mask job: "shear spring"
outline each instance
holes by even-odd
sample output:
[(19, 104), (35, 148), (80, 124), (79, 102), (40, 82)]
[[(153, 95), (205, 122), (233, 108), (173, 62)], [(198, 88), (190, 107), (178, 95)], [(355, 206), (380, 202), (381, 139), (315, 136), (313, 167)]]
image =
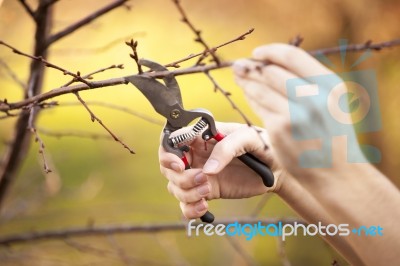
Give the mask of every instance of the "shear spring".
[(179, 135), (174, 137), (171, 137), (170, 140), (172, 143), (174, 147), (176, 147), (181, 144), (187, 143), (193, 140), (200, 134), (201, 134), (208, 125), (207, 122), (202, 119), (200, 119), (193, 127), (190, 131)]

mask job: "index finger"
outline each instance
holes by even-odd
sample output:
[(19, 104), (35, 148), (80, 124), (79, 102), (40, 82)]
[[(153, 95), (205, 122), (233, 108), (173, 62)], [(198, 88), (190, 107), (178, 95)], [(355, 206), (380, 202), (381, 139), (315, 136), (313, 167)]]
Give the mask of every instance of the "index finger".
[(258, 60), (267, 61), (285, 68), (298, 76), (303, 77), (313, 76), (320, 75), (332, 74), (332, 72), (304, 50), (295, 46), (286, 44), (271, 44), (267, 45), (261, 46), (253, 50), (253, 58)]

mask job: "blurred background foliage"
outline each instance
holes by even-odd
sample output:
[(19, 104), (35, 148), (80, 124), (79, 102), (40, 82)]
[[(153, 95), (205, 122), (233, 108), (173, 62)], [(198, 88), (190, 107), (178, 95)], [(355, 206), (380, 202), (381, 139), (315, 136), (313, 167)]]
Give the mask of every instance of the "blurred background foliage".
[[(159, 136), (162, 125), (122, 112), (99, 106), (92, 106), (96, 115), (138, 153), (132, 156), (116, 142), (99, 139), (87, 139), (69, 136), (57, 138), (41, 134), (54, 173), (44, 174), (37, 144), (33, 144), (15, 183), (11, 187), (0, 217), (0, 235), (24, 232), (93, 225), (177, 222), (182, 218), (177, 202), (166, 190), (166, 181), (159, 172), (157, 153)], [(182, 0), (182, 4), (194, 24), (203, 31), (203, 37), (212, 47), (238, 36), (251, 28), (256, 30), (245, 40), (228, 46), (218, 51), (222, 59), (231, 60), (250, 56), (253, 48), (266, 43), (285, 42), (298, 34), (305, 38), (302, 48), (309, 49), (337, 46), (339, 39), (348, 39), (350, 43), (361, 43), (367, 40), (382, 41), (400, 37), (399, 18), (400, 2), (395, 0), (326, 0), (322, 1), (226, 0)], [(0, 265), (122, 265), (128, 262), (139, 265), (242, 265), (248, 264), (281, 265), (286, 263), (279, 254), (279, 246), (273, 237), (256, 237), (250, 241), (238, 237), (233, 244), (225, 238), (217, 237), (187, 238), (184, 231), (152, 234), (131, 234), (68, 239), (68, 241), (49, 241), (0, 248)], [(50, 51), (49, 61), (75, 72), (85, 73), (114, 64), (125, 64), (125, 70), (111, 70), (95, 76), (97, 80), (133, 74), (136, 69), (125, 41), (133, 38), (139, 42), (139, 56), (165, 64), (202, 50), (201, 46), (193, 41), (194, 35), (180, 20), (180, 16), (171, 0), (131, 0), (131, 11), (120, 7), (55, 44)], [(377, 166), (399, 186), (400, 154), (400, 122), (398, 118), (400, 51), (398, 47), (375, 53), (370, 59), (359, 65), (356, 69), (374, 69), (377, 74), (383, 128), (378, 132), (362, 136), (362, 140), (378, 147), (384, 156)], [(218, 120), (243, 122), (222, 95), (213, 91), (213, 86), (205, 76), (197, 74), (177, 78), (180, 83), (186, 108), (202, 107), (210, 110)], [(37, 127), (57, 132), (91, 132), (97, 134), (107, 133), (97, 124), (91, 123), (89, 115), (81, 105), (62, 106), (65, 103), (77, 102), (73, 94), (56, 98), (61, 106), (41, 112)], [(0, 8), (0, 38), (21, 50), (30, 53), (33, 46), (33, 24), (17, 0), (4, 0)], [(342, 265), (347, 264), (318, 237), (290, 237), (285, 243), (285, 252), (292, 265), (329, 265), (335, 258)], [(87, 102), (95, 101), (123, 106), (162, 121), (144, 97), (132, 85), (119, 85), (80, 93)], [(54, 33), (111, 1), (105, 0), (61, 0), (55, 6)], [(238, 217), (250, 215), (262, 197), (243, 200), (220, 200), (209, 204), (218, 217)], [(256, 124), (261, 124), (247, 104), (240, 89), (235, 85), (230, 69), (212, 72), (222, 87), (230, 91), (235, 102)], [(30, 61), (0, 46), (0, 56), (22, 80), (27, 80)], [(4, 68), (0, 68), (0, 98), (12, 102), (22, 99), (22, 90), (7, 74)], [(260, 217), (283, 217), (296, 215), (278, 198), (273, 195), (261, 211)], [(48, 91), (65, 83), (70, 79), (54, 69), (47, 69), (43, 91)], [(15, 118), (0, 120), (0, 153), (3, 153), (12, 134)], [(342, 67), (339, 55), (329, 56), (338, 66), (335, 71), (348, 71), (360, 54), (350, 54)], [(248, 259), (235, 249), (236, 244), (247, 254)], [(127, 260), (121, 260), (122, 249)], [(35, 6), (36, 0), (26, 1)]]

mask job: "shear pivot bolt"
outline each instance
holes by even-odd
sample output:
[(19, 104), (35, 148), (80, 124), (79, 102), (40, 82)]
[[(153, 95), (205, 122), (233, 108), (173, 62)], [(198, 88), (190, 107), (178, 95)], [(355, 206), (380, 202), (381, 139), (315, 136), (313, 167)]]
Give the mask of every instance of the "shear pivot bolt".
[(180, 111), (177, 109), (173, 109), (175, 110), (172, 110), (170, 114), (171, 118), (175, 119), (179, 118), (180, 114)]

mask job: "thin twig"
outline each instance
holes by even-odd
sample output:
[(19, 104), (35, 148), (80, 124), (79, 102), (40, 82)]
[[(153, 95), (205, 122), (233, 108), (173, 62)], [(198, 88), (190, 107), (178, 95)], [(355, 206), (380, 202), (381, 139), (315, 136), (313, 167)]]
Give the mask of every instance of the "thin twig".
[(48, 38), (47, 42), (47, 46), (48, 46), (77, 30), (82, 27), (86, 25), (105, 14), (114, 9), (125, 4), (125, 3), (130, 0), (117, 0), (112, 3), (96, 11), (84, 18), (53, 35)]
[(264, 139), (261, 135), (262, 131), (256, 128), (252, 122), (250, 120), (244, 113), (235, 103), (232, 99), (231, 97), (231, 93), (223, 89), (210, 74), (208, 71), (204, 72), (204, 73), (214, 85), (214, 90), (217, 91), (221, 92), (231, 105), (232, 109), (236, 110), (242, 118), (247, 125), (252, 128), (256, 132), (263, 144), (264, 148), (264, 150), (268, 150), (268, 146)]
[(123, 261), (125, 265), (134, 265), (134, 263), (127, 255), (125, 251), (118, 243), (115, 238), (113, 234), (109, 234), (107, 239), (110, 244), (116, 252), (119, 258)]
[(89, 112), (91, 119), (92, 122), (96, 121), (112, 136), (114, 140), (118, 142), (126, 149), (132, 154), (135, 154), (135, 152), (121, 140), (106, 126), (105, 125), (91, 110), (85, 102), (80, 96), (78, 92), (75, 93), (75, 94), (78, 99), (88, 112)]
[(257, 217), (261, 212), (263, 208), (270, 198), (271, 198), (273, 194), (271, 193), (266, 193), (261, 197), (260, 201), (257, 204), (253, 211), (251, 212), (250, 217)]
[(369, 40), (362, 44), (350, 44), (345, 47), (340, 46), (328, 48), (319, 49), (311, 51), (309, 51), (309, 54), (316, 56), (323, 54), (325, 55), (339, 53), (342, 51), (351, 52), (361, 52), (366, 50), (370, 50), (379, 51), (385, 48), (387, 48), (400, 45), (400, 39), (395, 39), (393, 40), (383, 42), (375, 43), (374, 43), (370, 40)]
[(58, 2), (59, 1), (61, 0), (47, 0), (46, 4), (45, 2), (46, 7), (48, 7)]
[[(111, 249), (105, 249), (93, 246), (69, 239), (67, 238), (68, 239), (64, 239), (64, 243), (80, 252), (93, 254), (100, 257), (114, 257), (119, 255), (114, 251), (109, 250)], [(137, 265), (161, 265), (166, 266), (170, 264), (168, 264), (159, 262), (148, 259), (144, 259), (140, 257), (135, 257), (129, 254), (129, 258), (134, 261)]]
[(134, 59), (135, 62), (137, 66), (138, 72), (140, 74), (144, 73), (143, 72), (142, 66), (139, 62), (139, 58), (137, 50), (138, 42), (132, 39), (128, 42), (125, 42), (125, 44), (131, 48), (133, 53), (131, 54), (130, 55), (131, 58)]
[[(99, 73), (112, 69), (118, 68), (120, 69), (124, 69), (124, 68), (123, 64), (120, 64), (116, 65), (111, 65), (111, 66), (99, 69), (92, 72), (81, 77), (84, 79), (92, 79), (92, 76)], [(65, 84), (60, 87), (66, 87), (72, 84), (77, 81), (79, 81), (75, 78), (72, 79), (72, 80)]]
[(6, 46), (7, 47), (17, 54), (43, 63), (46, 67), (48, 67), (61, 71), (64, 75), (68, 75), (74, 77), (76, 80), (86, 84), (87, 86), (91, 87), (91, 83), (82, 78), (78, 70), (77, 74), (71, 72), (59, 66), (49, 62), (41, 56), (36, 56), (30, 55), (21, 51), (10, 45), (0, 40), (0, 45)]
[[(64, 94), (73, 93), (85, 90), (105, 87), (118, 85), (121, 84), (127, 84), (125, 77), (116, 78), (90, 82), (91, 86), (84, 84), (80, 84), (73, 86), (55, 89), (29, 98), (18, 102), (5, 104), (4, 102), (0, 102), (0, 112), (4, 112), (10, 110), (19, 109), (35, 102), (41, 102)], [(227, 61), (225, 62), (221, 62), (220, 65), (214, 64), (210, 64), (202, 66), (196, 66), (170, 71), (160, 71), (148, 73), (148, 72), (142, 74), (144, 75), (156, 78), (162, 78), (171, 74), (175, 76), (198, 73), (202, 73), (213, 70), (229, 67), (233, 64), (233, 61)], [(395, 39), (395, 40), (378, 43), (372, 43), (367, 46), (364, 44), (359, 44), (349, 45), (344, 49), (349, 52), (360, 52), (371, 49), (367, 47), (371, 47), (376, 51), (383, 49), (400, 45), (400, 39)], [(310, 51), (308, 52), (313, 55), (339, 53), (342, 48), (340, 47), (329, 48)]]
[(25, 91), (27, 90), (27, 86), (26, 83), (21, 80), (16, 74), (8, 65), (9, 64), (5, 63), (1, 58), (0, 61), (0, 66), (1, 64), (7, 73), (11, 78), (14, 81)]
[(237, 111), (243, 119), (248, 126), (252, 126), (253, 125), (249, 118), (247, 117), (235, 103), (232, 99), (231, 97), (231, 93), (223, 89), (210, 74), (207, 70), (203, 73), (207, 76), (214, 86), (214, 90), (215, 92), (218, 91), (222, 93), (223, 95), (228, 101), (233, 109)]
[(16, 117), (20, 114), (19, 113), (13, 114), (14, 113), (5, 112), (5, 115), (0, 116), (0, 120), (9, 119), (7, 118)]
[(52, 54), (57, 54), (58, 57), (63, 56), (71, 56), (72, 52), (75, 56), (76, 54), (83, 55), (90, 55), (102, 53), (110, 49), (115, 46), (120, 44), (128, 39), (130, 39), (133, 37), (144, 36), (146, 32), (140, 31), (142, 32), (138, 32), (127, 35), (124, 37), (120, 37), (113, 40), (98, 47), (88, 48), (71, 47), (65, 48), (56, 48), (52, 49)]
[(43, 162), (43, 168), (45, 172), (45, 173), (49, 173), (52, 172), (52, 171), (48, 165), (45, 153), (45, 147), (44, 143), (40, 137), (34, 124), (34, 117), (37, 115), (35, 114), (38, 110), (36, 106), (32, 106), (30, 110), (29, 122), (28, 123), (28, 128), (32, 133), (35, 137), (35, 143), (36, 141), (39, 145), (39, 154), (41, 155)]
[(20, 3), (28, 14), (29, 14), (31, 18), (35, 20), (36, 15), (32, 8), (27, 4), (25, 0), (19, 0)]
[(301, 35), (297, 35), (289, 41), (289, 44), (294, 46), (299, 47), (304, 40), (304, 39)]
[(278, 254), (281, 260), (282, 266), (291, 266), (291, 264), (287, 256), (285, 246), (285, 242), (279, 237), (277, 237), (276, 240), (277, 242)]
[(193, 23), (189, 20), (187, 15), (186, 13), (180, 4), (180, 0), (172, 0), (177, 8), (182, 17), (181, 21), (187, 25), (196, 36), (195, 41), (201, 44), (205, 49), (202, 56), (198, 59), (196, 65), (200, 65), (203, 60), (210, 54), (214, 62), (218, 65), (220, 64), (220, 60), (215, 53), (215, 50), (212, 50), (202, 37), (201, 34), (201, 30), (196, 29), (196, 28)]
[[(113, 225), (93, 227), (71, 228), (38, 232), (23, 233), (12, 235), (4, 236), (0, 238), (0, 245), (7, 245), (19, 243), (27, 243), (40, 240), (63, 239), (70, 237), (78, 237), (98, 235), (123, 234), (124, 233), (140, 233), (178, 231), (186, 230), (187, 224), (180, 222), (178, 223), (152, 224), (136, 225)], [(237, 222), (242, 224), (249, 223), (251, 224), (260, 222), (264, 225), (282, 223), (282, 225), (287, 224), (305, 224), (304, 222), (295, 218), (290, 218), (288, 217), (283, 219), (271, 218), (257, 218), (257, 219), (246, 217), (244, 218), (226, 219), (214, 221), (215, 223), (228, 225), (229, 224)]]
[(246, 263), (246, 265), (253, 266), (258, 265), (258, 263), (245, 251), (235, 239), (229, 236), (226, 236), (225, 238), (238, 254)]
[[(245, 40), (246, 37), (254, 31), (254, 28), (251, 28), (246, 32), (233, 39), (219, 45), (211, 48), (212, 51), (217, 51), (218, 49), (230, 44), (238, 41)], [(165, 65), (165, 67), (173, 67), (177, 68), (181, 67), (178, 65), (181, 63), (200, 56), (201, 56), (208, 52), (206, 51), (202, 51), (202, 52), (194, 54), (192, 54), (186, 57), (181, 59)]]
[(186, 261), (186, 260), (182, 254), (176, 242), (176, 238), (169, 235), (153, 234), (158, 244), (165, 252), (169, 257), (171, 260), (171, 265), (187, 266), (191, 264)]
[(71, 137), (86, 138), (95, 140), (102, 139), (109, 140), (113, 140), (113, 139), (110, 135), (106, 134), (100, 134), (88, 132), (70, 131), (54, 131), (42, 128), (37, 128), (36, 131), (44, 135), (46, 135), (50, 137), (61, 138), (67, 137)]
[[(108, 108), (114, 110), (120, 111), (134, 116), (142, 119), (153, 124), (159, 125), (161, 126), (165, 124), (166, 123), (158, 119), (153, 118), (153, 117), (140, 112), (138, 112), (129, 108), (114, 104), (105, 102), (93, 101), (86, 101), (86, 104), (90, 106), (98, 106)], [(80, 105), (79, 103), (73, 102), (63, 102), (58, 105), (59, 107)]]

